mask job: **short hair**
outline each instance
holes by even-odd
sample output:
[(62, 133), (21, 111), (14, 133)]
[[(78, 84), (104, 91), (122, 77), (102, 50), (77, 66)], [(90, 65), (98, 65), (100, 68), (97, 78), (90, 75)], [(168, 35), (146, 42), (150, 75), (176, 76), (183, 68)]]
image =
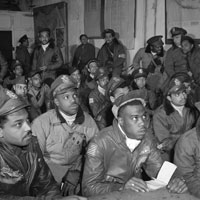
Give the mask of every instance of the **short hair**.
[(7, 115), (2, 115), (4, 116), (0, 116), (0, 128), (3, 128), (4, 124), (8, 121)]
[(119, 108), (118, 115), (118, 117), (121, 117), (123, 113), (123, 112), (127, 106), (136, 106), (140, 105), (144, 107), (141, 101), (137, 99), (135, 100), (134, 100), (125, 104)]
[(81, 34), (79, 38), (81, 41), (82, 37), (86, 37), (88, 40), (88, 36), (85, 34)]

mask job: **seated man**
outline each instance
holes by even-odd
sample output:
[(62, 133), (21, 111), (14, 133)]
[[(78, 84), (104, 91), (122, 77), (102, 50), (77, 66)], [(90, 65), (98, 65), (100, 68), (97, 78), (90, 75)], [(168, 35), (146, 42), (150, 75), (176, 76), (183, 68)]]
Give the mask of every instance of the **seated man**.
[(109, 112), (107, 111), (110, 111), (111, 105), (110, 101), (106, 98), (106, 92), (107, 86), (109, 82), (108, 74), (103, 68), (99, 68), (98, 72), (96, 76), (97, 88), (93, 89), (90, 94), (89, 97), (89, 105), (93, 116), (100, 130), (110, 125), (108, 122), (109, 122)]
[(185, 132), (193, 128), (196, 122), (199, 113), (195, 106), (189, 104), (185, 85), (178, 79), (181, 77), (177, 77), (171, 79), (165, 89), (164, 100), (163, 104), (156, 110), (153, 119), (153, 127), (155, 135), (158, 139), (160, 143), (158, 146), (159, 149), (163, 150), (163, 158), (166, 160), (173, 161), (173, 154), (174, 146), (179, 137)]
[(53, 99), (55, 105), (55, 109), (50, 110), (40, 116), (34, 120), (32, 127), (33, 134), (37, 136), (39, 143), (41, 149), (44, 156), (45, 160), (49, 166), (57, 182), (61, 184), (62, 178), (64, 183), (68, 181), (71, 187), (70, 191), (65, 192), (75, 192), (81, 177), (82, 162), (84, 151), (85, 143), (87, 144), (94, 136), (98, 131), (97, 125), (90, 115), (83, 111), (82, 110), (78, 103), (76, 83), (69, 76), (65, 75), (61, 75), (51, 84), (51, 91)]
[(174, 160), (175, 164), (179, 167), (179, 169), (183, 176), (186, 181), (186, 184), (190, 193), (194, 195), (199, 198), (200, 198), (200, 151), (200, 120), (198, 120), (196, 127), (188, 131), (181, 136), (176, 145), (175, 152)]
[(27, 104), (19, 99), (14, 93), (1, 87), (0, 92), (1, 99), (0, 100), (0, 199), (16, 199), (20, 200), (47, 199), (60, 199), (73, 200), (73, 198), (68, 197), (62, 198), (59, 188), (57, 184), (52, 175), (48, 166), (44, 160), (38, 143), (36, 137), (32, 136), (30, 125), (28, 119), (28, 114), (26, 110)]
[[(120, 97), (115, 102), (118, 108), (117, 113), (117, 119), (113, 120), (113, 125), (104, 129), (90, 142), (86, 156), (85, 164), (82, 183), (82, 190), (85, 196), (91, 196), (108, 192), (126, 189), (131, 189), (137, 192), (147, 192), (148, 188), (145, 182), (141, 178), (142, 167), (150, 177), (156, 177), (159, 170), (163, 162), (160, 153), (156, 148), (151, 132), (147, 128), (149, 124), (149, 119), (144, 109), (145, 101), (133, 92)], [(183, 192), (187, 189), (183, 181), (179, 178), (175, 178), (168, 185), (170, 191), (177, 192)]]

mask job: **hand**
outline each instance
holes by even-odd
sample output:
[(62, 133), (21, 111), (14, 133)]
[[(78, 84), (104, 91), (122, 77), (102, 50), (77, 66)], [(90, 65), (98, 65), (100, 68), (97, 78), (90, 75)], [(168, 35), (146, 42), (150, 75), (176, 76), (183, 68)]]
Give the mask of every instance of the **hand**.
[(146, 183), (141, 179), (133, 177), (134, 178), (132, 178), (125, 184), (124, 189), (129, 189), (133, 190), (137, 192), (148, 192), (149, 190)]
[(80, 182), (79, 184), (80, 178), (80, 171), (76, 170), (69, 170), (63, 178), (62, 180), (61, 187), (61, 191), (63, 196), (67, 196), (75, 194), (78, 194), (80, 190)]
[(47, 70), (47, 66), (44, 66), (40, 67), (40, 70), (45, 71)]
[(158, 146), (157, 144), (157, 149), (164, 151), (168, 151), (172, 149), (174, 145), (174, 142), (169, 138), (164, 139)]
[(177, 178), (179, 177), (172, 179), (167, 186), (167, 190), (168, 188), (169, 192), (176, 193), (182, 193), (186, 192), (188, 188), (187, 187), (185, 183), (185, 180), (182, 178)]

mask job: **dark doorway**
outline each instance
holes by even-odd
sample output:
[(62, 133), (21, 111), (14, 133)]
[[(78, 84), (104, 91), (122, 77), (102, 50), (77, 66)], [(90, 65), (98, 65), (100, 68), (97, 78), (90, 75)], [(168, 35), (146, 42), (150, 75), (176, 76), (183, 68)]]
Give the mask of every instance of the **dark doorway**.
[(12, 31), (0, 31), (0, 50), (7, 61), (8, 61), (9, 65), (12, 61), (12, 49), (13, 51), (12, 44)]

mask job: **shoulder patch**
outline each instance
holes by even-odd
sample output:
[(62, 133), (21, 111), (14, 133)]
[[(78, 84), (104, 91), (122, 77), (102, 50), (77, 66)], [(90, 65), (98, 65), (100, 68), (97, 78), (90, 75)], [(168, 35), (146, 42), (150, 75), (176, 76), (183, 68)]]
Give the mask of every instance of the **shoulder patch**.
[(89, 103), (91, 103), (89, 104), (94, 103), (94, 99), (93, 98), (89, 98)]
[(96, 154), (98, 146), (95, 144), (91, 144), (88, 149), (87, 154), (89, 156), (90, 156), (94, 157)]

